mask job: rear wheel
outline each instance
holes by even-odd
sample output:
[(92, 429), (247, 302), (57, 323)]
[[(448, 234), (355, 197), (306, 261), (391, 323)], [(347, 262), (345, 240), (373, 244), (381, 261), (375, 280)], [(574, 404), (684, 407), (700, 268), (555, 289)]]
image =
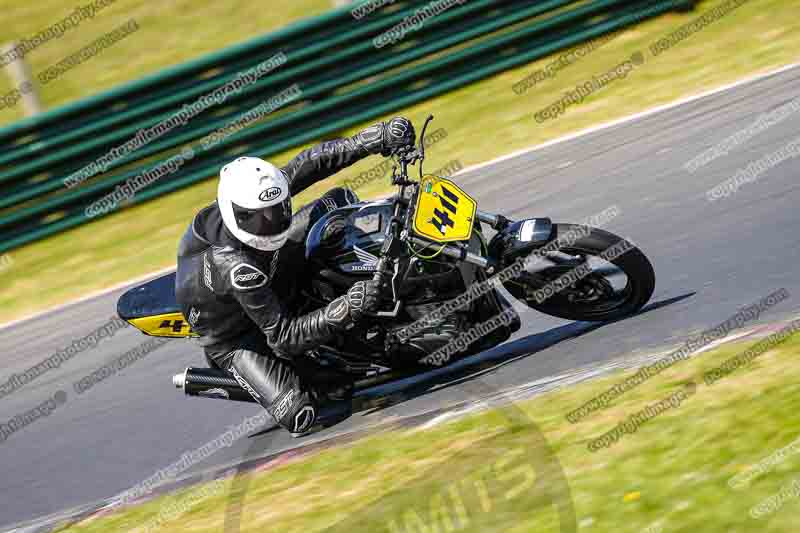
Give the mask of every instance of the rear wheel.
[(649, 300), (655, 287), (655, 275), (652, 265), (645, 255), (631, 243), (607, 231), (570, 224), (554, 224), (554, 238), (564, 243), (558, 250), (544, 253), (540, 259), (535, 261), (518, 278), (507, 281), (504, 285), (512, 295), (530, 307), (546, 314), (570, 320), (595, 321), (608, 321), (638, 312)]

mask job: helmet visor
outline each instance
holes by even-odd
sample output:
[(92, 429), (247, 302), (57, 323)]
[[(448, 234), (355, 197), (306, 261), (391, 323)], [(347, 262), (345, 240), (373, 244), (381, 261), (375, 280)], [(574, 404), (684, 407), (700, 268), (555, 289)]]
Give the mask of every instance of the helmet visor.
[(291, 199), (289, 198), (278, 204), (258, 209), (250, 209), (239, 206), (232, 202), (234, 217), (237, 225), (239, 229), (253, 235), (262, 236), (270, 236), (277, 235), (284, 232), (289, 229), (292, 220)]

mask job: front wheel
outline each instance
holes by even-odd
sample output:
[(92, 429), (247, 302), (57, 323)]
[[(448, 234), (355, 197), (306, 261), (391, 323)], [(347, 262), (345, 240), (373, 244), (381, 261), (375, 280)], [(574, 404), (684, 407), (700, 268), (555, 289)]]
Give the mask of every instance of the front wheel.
[(559, 246), (545, 245), (535, 261), (530, 261), (526, 270), (517, 278), (505, 282), (504, 286), (513, 296), (532, 308), (546, 314), (570, 320), (593, 321), (605, 321), (617, 319), (638, 312), (649, 300), (655, 288), (655, 275), (652, 265), (645, 255), (630, 242), (605, 230), (570, 224), (553, 224), (553, 241)]

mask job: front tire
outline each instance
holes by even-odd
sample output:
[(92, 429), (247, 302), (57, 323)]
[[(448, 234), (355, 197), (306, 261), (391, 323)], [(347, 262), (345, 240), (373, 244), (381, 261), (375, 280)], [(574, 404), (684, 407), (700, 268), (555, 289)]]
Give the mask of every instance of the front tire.
[[(601, 274), (592, 273), (567, 286), (553, 291), (554, 281), (571, 272), (577, 272), (573, 263), (563, 266), (558, 264), (532, 272), (523, 272), (521, 276), (505, 283), (505, 287), (513, 296), (532, 308), (549, 315), (570, 320), (591, 321), (609, 321), (636, 313), (649, 301), (655, 286), (655, 275), (652, 265), (645, 255), (630, 242), (604, 230), (571, 224), (553, 224), (553, 240), (563, 239), (566, 243), (557, 250), (580, 261), (593, 257), (598, 259), (605, 250), (623, 245), (628, 251), (607, 261), (627, 277), (625, 287), (618, 290)], [(580, 235), (580, 231), (585, 234), (576, 239), (569, 239), (570, 235)], [(548, 298), (541, 300), (542, 294), (547, 294)]]

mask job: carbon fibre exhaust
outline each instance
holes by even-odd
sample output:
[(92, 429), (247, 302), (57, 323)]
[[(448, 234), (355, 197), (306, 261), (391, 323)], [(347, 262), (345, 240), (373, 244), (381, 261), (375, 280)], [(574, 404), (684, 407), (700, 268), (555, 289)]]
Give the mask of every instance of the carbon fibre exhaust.
[[(239, 384), (231, 374), (221, 369), (188, 367), (183, 373), (177, 374), (172, 377), (173, 384), (177, 389), (182, 389), (187, 396), (192, 396), (253, 403), (258, 403)], [(385, 372), (366, 377), (356, 381), (355, 386), (356, 392), (414, 375), (416, 372)]]
[(257, 403), (250, 394), (246, 392), (230, 374), (222, 370), (210, 368), (199, 368), (187, 367), (184, 373), (174, 375), (172, 381), (176, 388), (182, 389), (186, 395), (235, 401)]

